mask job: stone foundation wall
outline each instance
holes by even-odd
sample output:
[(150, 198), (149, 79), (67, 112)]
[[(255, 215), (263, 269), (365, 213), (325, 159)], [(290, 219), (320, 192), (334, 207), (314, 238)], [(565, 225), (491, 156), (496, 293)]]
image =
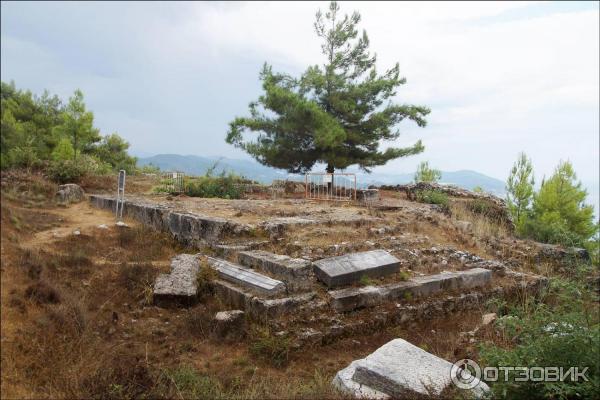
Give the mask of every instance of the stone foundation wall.
[[(228, 234), (242, 235), (252, 230), (252, 226), (235, 222), (221, 218), (175, 211), (165, 205), (143, 203), (137, 201), (125, 200), (123, 210), (123, 215), (136, 220), (141, 223), (157, 230), (170, 233), (178, 240), (185, 244), (196, 245), (202, 242), (214, 242)], [(90, 200), (91, 204), (99, 208), (116, 210), (116, 199), (112, 197), (91, 195)]]

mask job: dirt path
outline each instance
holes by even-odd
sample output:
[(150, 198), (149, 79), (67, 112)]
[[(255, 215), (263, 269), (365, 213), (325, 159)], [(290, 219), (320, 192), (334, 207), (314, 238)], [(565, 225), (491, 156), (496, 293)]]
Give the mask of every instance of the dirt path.
[[(38, 232), (21, 243), (21, 247), (32, 248), (39, 248), (56, 240), (71, 235), (77, 230), (83, 233), (93, 230), (97, 231), (101, 230), (100, 225), (113, 226), (115, 223), (114, 215), (106, 210), (101, 210), (93, 207), (85, 200), (79, 203), (70, 205), (64, 208), (58, 208), (48, 212), (59, 218), (60, 226)], [(136, 222), (127, 220), (128, 226), (135, 226)]]

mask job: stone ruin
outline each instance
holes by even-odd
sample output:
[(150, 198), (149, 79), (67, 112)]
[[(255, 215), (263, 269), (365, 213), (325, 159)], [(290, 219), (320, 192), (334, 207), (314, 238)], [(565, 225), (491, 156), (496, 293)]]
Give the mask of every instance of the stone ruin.
[[(210, 283), (215, 295), (233, 311), (216, 317), (219, 332), (228, 332), (229, 320), (241, 325), (242, 315), (266, 322), (273, 331), (291, 336), (295, 346), (316, 346), (334, 341), (340, 338), (375, 331), (388, 324), (400, 325), (447, 315), (454, 312), (478, 308), (490, 296), (509, 296), (526, 291), (534, 295), (548, 283), (545, 277), (515, 271), (511, 266), (497, 260), (487, 260), (465, 251), (432, 248), (426, 253), (443, 259), (449, 269), (429, 274), (409, 275), (402, 273), (406, 260), (383, 248), (360, 251), (350, 251), (336, 256), (316, 255), (299, 258), (266, 250), (293, 227), (311, 226), (325, 223), (349, 226), (375, 218), (365, 214), (338, 213), (324, 216), (320, 213), (303, 216), (262, 216), (262, 212), (250, 215), (246, 219), (210, 216), (146, 198), (129, 198), (124, 205), (124, 215), (160, 231), (167, 232), (185, 244), (211, 250), (211, 256), (199, 253), (181, 254), (172, 259), (170, 273), (158, 275), (154, 287), (154, 302), (160, 306), (189, 305), (196, 301), (198, 286), (197, 278), (201, 265), (213, 267), (217, 276)], [(448, 379), (441, 376), (439, 370), (447, 370), (448, 363), (399, 339), (389, 343), (365, 359), (356, 361), (338, 374), (334, 383), (350, 395), (358, 397), (389, 398), (405, 393), (421, 394), (438, 393), (448, 385)], [(389, 368), (388, 357), (422, 358), (409, 381), (398, 380), (407, 373), (401, 369)], [(114, 209), (115, 199), (105, 196), (91, 195), (91, 203), (99, 208)], [(417, 383), (420, 373), (432, 377), (432, 386), (425, 388)], [(256, 231), (262, 232), (266, 240), (256, 240)], [(458, 267), (449, 268), (448, 260)], [(381, 235), (378, 229), (372, 236)]]

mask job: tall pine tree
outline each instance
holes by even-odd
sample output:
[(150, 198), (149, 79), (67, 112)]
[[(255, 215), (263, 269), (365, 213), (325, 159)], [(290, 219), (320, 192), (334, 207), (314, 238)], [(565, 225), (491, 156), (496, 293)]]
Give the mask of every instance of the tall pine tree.
[[(431, 111), (427, 107), (392, 103), (397, 88), (406, 82), (405, 78), (400, 77), (398, 64), (380, 76), (375, 68), (376, 56), (368, 53), (369, 40), (365, 31), (359, 34), (357, 26), (361, 18), (357, 12), (341, 17), (338, 4), (332, 1), (324, 16), (320, 11), (316, 13), (315, 31), (322, 40), (322, 52), (325, 57), (325, 64), (312, 66), (298, 79), (282, 73), (274, 73), (271, 67), (265, 64), (260, 75), (264, 92), (255, 102), (250, 103), (250, 117), (238, 117), (231, 122), (226, 141), (246, 151), (261, 163), (295, 173), (308, 171), (318, 162), (326, 163), (328, 172), (355, 164), (366, 171), (375, 166), (382, 165), (390, 160), (422, 152), (424, 148), (420, 141), (407, 148), (390, 147), (384, 150), (379, 149), (381, 140), (393, 141), (401, 135), (396, 126), (405, 119), (410, 119), (423, 128), (426, 124), (425, 116)], [(244, 139), (244, 133), (250, 131), (258, 134), (253, 140)]]

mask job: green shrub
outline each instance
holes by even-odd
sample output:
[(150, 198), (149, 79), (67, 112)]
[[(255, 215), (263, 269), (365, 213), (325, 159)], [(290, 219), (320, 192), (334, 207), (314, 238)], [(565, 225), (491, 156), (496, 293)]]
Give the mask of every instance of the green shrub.
[(422, 190), (416, 192), (416, 197), (417, 201), (424, 203), (433, 204), (439, 205), (444, 207), (444, 208), (448, 207), (448, 196), (444, 193), (440, 191), (436, 190)]
[(582, 280), (553, 279), (543, 303), (535, 303), (534, 300), (526, 301), (515, 307), (509, 308), (508, 314), (498, 319), (495, 327), (501, 330), (504, 337), (512, 338), (512, 347), (506, 348), (488, 344), (482, 346), (480, 351), (481, 363), (486, 366), (562, 367), (566, 370), (572, 367), (578, 367), (581, 372), (587, 366), (586, 376), (588, 381), (573, 382), (569, 379), (563, 382), (514, 382), (515, 373), (509, 374), (509, 382), (504, 382), (504, 374), (499, 375), (502, 379), (491, 385), (495, 397), (506, 398), (548, 399), (595, 398), (600, 391), (600, 328), (597, 310), (597, 296), (585, 287)]
[(60, 184), (71, 183), (75, 183), (79, 182), (82, 177), (86, 174), (86, 170), (85, 165), (75, 161), (71, 160), (66, 160), (62, 161), (55, 161), (51, 162), (47, 171), (50, 178), (54, 181)]
[(213, 197), (231, 199), (240, 199), (243, 193), (242, 184), (246, 182), (243, 178), (232, 173), (228, 174), (223, 173), (217, 176), (212, 176), (208, 175), (195, 178), (190, 178), (186, 180), (184, 190), (185, 194), (191, 197), (200, 197), (209, 198)]
[(73, 159), (75, 153), (73, 147), (69, 138), (63, 137), (58, 143), (53, 150), (51, 156), (53, 161), (64, 161)]

